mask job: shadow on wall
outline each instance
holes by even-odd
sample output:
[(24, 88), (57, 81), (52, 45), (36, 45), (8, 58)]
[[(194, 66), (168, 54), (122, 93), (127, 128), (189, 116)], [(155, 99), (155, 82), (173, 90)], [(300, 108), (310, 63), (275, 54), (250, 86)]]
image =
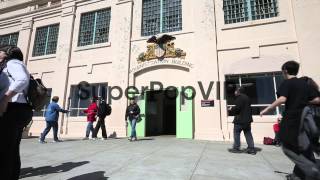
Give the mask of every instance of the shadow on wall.
[(62, 163), (61, 165), (55, 166), (46, 166), (35, 168), (32, 167), (22, 168), (20, 174), (20, 178), (24, 178), (38, 176), (42, 176), (50, 174), (66, 172), (71, 170), (75, 168), (89, 163), (89, 161), (84, 161), (80, 162), (72, 162)]
[(68, 179), (69, 180), (107, 180), (108, 178), (109, 177), (105, 177), (104, 174), (106, 172), (102, 171), (96, 171), (98, 172), (94, 172), (86, 174), (81, 175)]

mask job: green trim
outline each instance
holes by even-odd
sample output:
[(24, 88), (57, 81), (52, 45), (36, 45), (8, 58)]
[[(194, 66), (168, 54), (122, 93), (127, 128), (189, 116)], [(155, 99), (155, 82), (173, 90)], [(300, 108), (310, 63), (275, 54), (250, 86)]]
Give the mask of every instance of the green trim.
[(97, 15), (98, 11), (95, 12), (94, 26), (93, 35), (93, 39), (92, 44), (95, 44), (96, 28), (97, 20)]
[[(185, 99), (183, 103), (183, 100), (181, 94), (182, 94), (180, 88), (176, 103), (177, 106), (176, 111), (176, 137), (179, 138), (193, 139), (193, 100), (189, 100)], [(188, 97), (191, 97), (192, 93), (193, 92), (189, 89), (187, 89), (185, 93), (186, 93)]]
[(160, 0), (160, 33), (164, 32), (163, 31), (163, 0)]
[(46, 41), (44, 55), (48, 54), (47, 53), (48, 41), (49, 38), (50, 26), (48, 26), (46, 38)]
[(246, 2), (247, 6), (248, 12), (248, 20), (252, 20), (252, 15), (251, 2), (250, 0), (246, 0), (247, 4)]

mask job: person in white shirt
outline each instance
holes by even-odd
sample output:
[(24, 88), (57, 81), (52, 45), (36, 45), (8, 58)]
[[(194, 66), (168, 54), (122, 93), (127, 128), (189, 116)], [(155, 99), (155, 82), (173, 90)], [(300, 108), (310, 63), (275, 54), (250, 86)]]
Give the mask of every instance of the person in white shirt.
[(2, 166), (0, 175), (1, 179), (7, 179), (14, 180), (19, 179), (20, 169), (21, 165), (20, 156), (20, 143), (22, 135), (23, 128), (29, 123), (32, 118), (32, 107), (27, 103), (26, 94), (28, 91), (29, 83), (30, 79), (30, 75), (23, 61), (23, 55), (21, 51), (18, 47), (14, 46), (7, 46), (0, 48), (0, 57), (2, 58), (1, 62), (5, 65), (1, 72), (6, 76), (2, 78), (7, 79), (8, 87), (4, 93), (3, 97), (0, 100), (0, 114), (4, 114), (2, 116), (0, 130), (0, 136), (2, 139), (3, 148), (1, 148), (1, 154), (0, 152)]

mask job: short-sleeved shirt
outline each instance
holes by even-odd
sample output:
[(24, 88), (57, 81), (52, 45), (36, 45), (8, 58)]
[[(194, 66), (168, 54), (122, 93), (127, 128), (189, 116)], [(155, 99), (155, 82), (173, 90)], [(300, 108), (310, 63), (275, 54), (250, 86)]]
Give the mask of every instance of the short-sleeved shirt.
[(280, 125), (280, 138), (284, 144), (293, 147), (297, 147), (297, 142), (298, 132), (301, 116), (302, 111), (305, 106), (308, 105), (308, 102), (315, 98), (319, 96), (319, 92), (314, 88), (307, 84), (304, 80), (296, 78), (290, 78), (292, 79), (285, 80), (280, 86), (277, 93), (278, 97), (283, 96), (287, 98), (285, 105), (285, 110), (283, 114), (283, 119)]

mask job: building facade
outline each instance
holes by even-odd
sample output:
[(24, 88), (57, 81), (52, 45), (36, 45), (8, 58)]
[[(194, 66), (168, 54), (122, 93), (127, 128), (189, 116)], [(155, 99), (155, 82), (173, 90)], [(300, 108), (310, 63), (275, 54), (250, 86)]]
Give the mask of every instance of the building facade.
[[(131, 96), (135, 96), (141, 109), (141, 119), (137, 126), (138, 136), (174, 135), (178, 138), (184, 138), (210, 140), (232, 140), (233, 134), (232, 115), (227, 113), (227, 108), (233, 105), (233, 91), (236, 86), (243, 86), (252, 100), (254, 119), (252, 127), (255, 140), (259, 142), (266, 136), (273, 136), (272, 126), (284, 107), (278, 108), (264, 117), (258, 116), (259, 112), (276, 99), (276, 91), (282, 80), (281, 65), (288, 60), (295, 60), (301, 63), (301, 75), (308, 75), (320, 83), (320, 61), (315, 58), (320, 47), (320, 22), (316, 18), (319, 14), (320, 2), (316, 0), (305, 1), (287, 0), (174, 0), (24, 0), (1, 0), (0, 5), (0, 45), (11, 44), (19, 46), (24, 53), (27, 66), (32, 75), (43, 80), (49, 91), (48, 97), (55, 95), (60, 97), (59, 105), (72, 111), (68, 114), (59, 118), (59, 133), (61, 137), (81, 137), (85, 135), (86, 119), (83, 111), (88, 105), (91, 96), (102, 96), (112, 105), (112, 114), (106, 119), (108, 135), (112, 137), (124, 137), (128, 134), (124, 116), (128, 101), (124, 94), (129, 91)], [(45, 126), (44, 118), (45, 106), (42, 112), (36, 112), (28, 135), (39, 135)]]

